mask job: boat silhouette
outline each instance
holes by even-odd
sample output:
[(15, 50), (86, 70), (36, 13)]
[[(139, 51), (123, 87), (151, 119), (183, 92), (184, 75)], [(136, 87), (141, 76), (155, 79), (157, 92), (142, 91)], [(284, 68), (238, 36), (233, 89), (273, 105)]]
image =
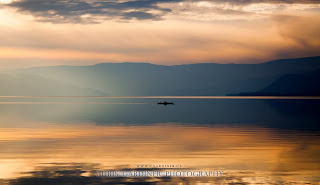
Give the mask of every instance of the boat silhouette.
[(165, 102), (158, 102), (158, 104), (167, 105), (169, 104), (174, 105), (174, 103), (173, 102), (169, 102), (163, 101)]

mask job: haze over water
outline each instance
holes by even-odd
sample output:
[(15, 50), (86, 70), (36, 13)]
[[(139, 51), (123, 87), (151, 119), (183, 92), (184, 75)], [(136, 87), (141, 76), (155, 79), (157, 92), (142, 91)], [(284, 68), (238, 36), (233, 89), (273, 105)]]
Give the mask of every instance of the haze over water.
[[(268, 184), (281, 184), (285, 183), (298, 184), (308, 183), (315, 184), (319, 183), (320, 162), (319, 158), (320, 150), (320, 131), (319, 126), (320, 100), (315, 98), (296, 97), (292, 98), (263, 97), (258, 99), (235, 97), (231, 99), (227, 97), (126, 97), (119, 98), (93, 97), (0, 97), (0, 184), (71, 184), (113, 184), (117, 183), (128, 184), (173, 184), (177, 183), (188, 184), (201, 184), (206, 183), (225, 184), (229, 183)], [(223, 177), (153, 178), (99, 178), (94, 175), (97, 170), (109, 170), (136, 169), (138, 165), (182, 165), (177, 170), (223, 170)], [(175, 105), (159, 106), (157, 102), (165, 100), (175, 102)]]

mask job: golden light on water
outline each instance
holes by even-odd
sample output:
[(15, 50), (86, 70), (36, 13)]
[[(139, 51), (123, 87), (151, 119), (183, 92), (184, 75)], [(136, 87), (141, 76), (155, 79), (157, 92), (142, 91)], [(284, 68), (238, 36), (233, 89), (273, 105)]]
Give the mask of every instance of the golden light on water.
[(2, 149), (0, 153), (0, 178), (12, 178), (22, 176), (21, 172), (27, 172), (34, 169), (39, 165), (59, 163), (90, 163), (99, 164), (102, 169), (116, 169), (120, 166), (134, 167), (140, 164), (173, 164), (195, 169), (221, 169), (227, 174), (238, 174), (242, 171), (255, 173), (242, 178), (252, 178), (258, 174), (262, 177), (278, 173), (296, 173), (285, 178), (296, 178), (302, 175), (319, 173), (319, 161), (316, 155), (320, 150), (319, 138), (311, 134), (303, 134), (298, 132), (294, 135), (285, 134), (271, 129), (255, 126), (245, 126), (216, 125), (207, 127), (192, 125), (170, 124), (156, 124), (145, 126), (127, 126), (123, 125), (99, 126), (85, 123), (63, 125), (51, 123), (39, 128), (1, 128), (0, 133), (0, 144)]

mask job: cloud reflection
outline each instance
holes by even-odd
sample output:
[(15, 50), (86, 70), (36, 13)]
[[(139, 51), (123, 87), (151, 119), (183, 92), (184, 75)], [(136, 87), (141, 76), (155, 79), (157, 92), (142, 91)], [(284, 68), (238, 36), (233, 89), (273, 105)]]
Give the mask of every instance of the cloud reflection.
[[(222, 182), (234, 182), (230, 176), (234, 177), (236, 181), (249, 183), (259, 177), (265, 180), (276, 182), (272, 179), (264, 178), (269, 176), (274, 177), (281, 176), (282, 180), (290, 180), (294, 182), (302, 176), (310, 178), (319, 171), (319, 161), (317, 157), (320, 151), (319, 142), (319, 137), (313, 134), (300, 132), (292, 133), (283, 133), (270, 129), (261, 127), (241, 125), (234, 126), (228, 125), (202, 126), (174, 124), (155, 124), (147, 126), (127, 126), (123, 125), (99, 126), (88, 124), (54, 124), (50, 123), (44, 128), (17, 128), (1, 129), (0, 148), (1, 146), (0, 159), (6, 161), (0, 164), (0, 169), (7, 165), (21, 167), (11, 171), (6, 177), (17, 178), (20, 172), (25, 172), (24, 177), (11, 182), (20, 183), (30, 183), (34, 180), (39, 183), (48, 178), (54, 182), (63, 178), (79, 180), (83, 182), (87, 179), (90, 183), (115, 182), (119, 179), (98, 179), (94, 177), (87, 178), (94, 169), (115, 169), (122, 165), (131, 168), (139, 164), (174, 164), (196, 169), (206, 169), (210, 168), (221, 169), (227, 173)], [(62, 163), (71, 163), (92, 164), (93, 169), (60, 167), (54, 166), (38, 169), (39, 164)], [(127, 181), (149, 182), (149, 179), (120, 179)], [(187, 180), (195, 184), (200, 181), (191, 178)], [(169, 182), (178, 182), (182, 179), (170, 179)], [(150, 179), (154, 183), (158, 183), (159, 179)], [(212, 179), (201, 179), (202, 182)], [(168, 182), (166, 178), (160, 181)]]

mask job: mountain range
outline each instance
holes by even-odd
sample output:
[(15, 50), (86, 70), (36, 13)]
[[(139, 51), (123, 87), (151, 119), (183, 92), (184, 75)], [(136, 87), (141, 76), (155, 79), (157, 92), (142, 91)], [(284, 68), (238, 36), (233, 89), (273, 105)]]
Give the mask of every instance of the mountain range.
[(319, 79), (319, 71), (315, 71), (320, 69), (320, 57), (309, 57), (307, 58), (285, 59), (277, 60), (259, 64), (218, 64), (212, 63), (180, 65), (168, 66), (145, 63), (103, 63), (90, 66), (59, 66), (37, 67), (17, 70), (0, 74), (0, 95), (5, 96), (11, 95), (22, 96), (180, 96), (207, 95), (212, 96), (244, 93), (242, 95), (247, 94), (242, 92), (269, 92), (275, 95), (278, 94), (284, 95), (290, 93), (297, 94), (296, 89), (307, 88), (304, 82), (309, 82), (308, 91), (311, 95), (313, 91), (320, 92), (316, 87), (318, 82), (315, 78)]
[(320, 86), (317, 84), (320, 84), (320, 69), (313, 71), (301, 74), (290, 74), (284, 75), (277, 79), (275, 81), (265, 88), (261, 90), (255, 92), (247, 93), (241, 93), (237, 95), (244, 96), (320, 96)]

